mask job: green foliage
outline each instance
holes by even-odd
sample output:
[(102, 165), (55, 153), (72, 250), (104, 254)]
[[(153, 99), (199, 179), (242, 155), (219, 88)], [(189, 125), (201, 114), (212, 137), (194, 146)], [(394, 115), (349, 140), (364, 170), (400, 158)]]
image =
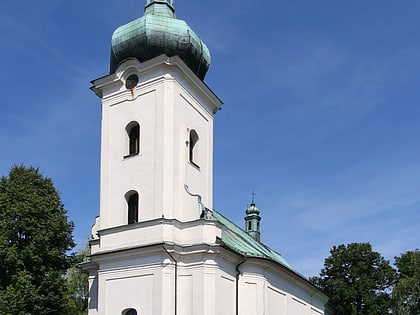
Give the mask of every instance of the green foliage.
[(31, 167), (15, 166), (10, 171), (8, 177), (2, 177), (0, 181), (0, 314), (15, 315), (31, 315), (66, 314), (66, 281), (63, 276), (72, 263), (72, 257), (66, 253), (75, 246), (72, 237), (73, 223), (68, 221), (67, 213), (53, 184), (51, 179), (43, 177), (39, 170)]
[(395, 264), (397, 268), (398, 281), (393, 291), (392, 296), (394, 314), (399, 315), (416, 315), (420, 314), (420, 253), (419, 249), (414, 251), (409, 251), (403, 254), (399, 257), (395, 257)]
[(329, 305), (336, 311), (336, 315), (380, 315), (389, 314), (390, 306), (390, 291), (394, 282), (395, 276), (395, 272), (388, 262), (379, 253), (372, 251), (370, 243), (350, 243), (352, 244), (335, 246), (330, 250), (330, 256), (325, 259), (324, 267), (321, 271), (320, 276), (310, 279), (314, 284), (324, 290), (329, 297)]
[(69, 310), (70, 314), (75, 315), (84, 315), (88, 313), (88, 295), (89, 291), (88, 286), (88, 274), (82, 271), (77, 265), (85, 260), (90, 249), (86, 248), (77, 254), (76, 258), (75, 263), (67, 272), (66, 276), (68, 291), (68, 302)]

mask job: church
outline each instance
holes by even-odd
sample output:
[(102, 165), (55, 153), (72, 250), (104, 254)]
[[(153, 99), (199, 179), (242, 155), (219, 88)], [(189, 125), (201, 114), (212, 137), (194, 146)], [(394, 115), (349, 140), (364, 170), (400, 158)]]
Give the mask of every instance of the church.
[(213, 119), (223, 103), (203, 81), (211, 61), (209, 49), (198, 35), (182, 20), (176, 18), (173, 0), (147, 0), (143, 16), (116, 29), (113, 33), (109, 74), (92, 81), (91, 89), (101, 99), (102, 113), (101, 131), (100, 214), (93, 225), (89, 259), (80, 266), (89, 274), (89, 315), (305, 315), (326, 314), (327, 296), (293, 268), (281, 255), (260, 242), (260, 212), (253, 200), (245, 212), (244, 229), (236, 225), (221, 213), (213, 209)]

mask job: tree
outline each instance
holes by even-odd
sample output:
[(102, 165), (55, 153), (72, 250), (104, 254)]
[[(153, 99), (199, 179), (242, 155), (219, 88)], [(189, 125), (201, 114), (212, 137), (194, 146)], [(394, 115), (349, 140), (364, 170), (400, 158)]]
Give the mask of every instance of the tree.
[(397, 274), (398, 278), (397, 283), (393, 290), (392, 295), (393, 306), (394, 314), (399, 315), (416, 315), (420, 314), (420, 253), (419, 249), (414, 251), (409, 251), (403, 254), (399, 257), (395, 257), (395, 264), (397, 268)]
[(7, 177), (3, 176), (0, 180), (0, 314), (15, 315), (27, 315), (66, 314), (66, 281), (63, 275), (71, 264), (72, 256), (66, 253), (75, 246), (72, 237), (73, 223), (68, 221), (67, 213), (51, 180), (43, 176), (37, 168), (21, 166), (13, 166)]
[(88, 313), (88, 295), (89, 291), (88, 286), (88, 274), (80, 269), (77, 264), (83, 262), (89, 252), (89, 248), (87, 246), (77, 254), (76, 259), (73, 266), (67, 271), (66, 276), (68, 292), (68, 300), (69, 310), (70, 314), (75, 315), (84, 315)]
[(320, 276), (310, 279), (313, 283), (325, 291), (330, 298), (329, 305), (336, 311), (336, 315), (368, 315), (389, 314), (390, 306), (390, 291), (394, 282), (395, 276), (395, 272), (388, 262), (379, 253), (372, 251), (370, 243), (350, 243), (352, 244), (335, 246), (330, 250), (330, 256), (325, 259), (324, 267), (321, 271)]

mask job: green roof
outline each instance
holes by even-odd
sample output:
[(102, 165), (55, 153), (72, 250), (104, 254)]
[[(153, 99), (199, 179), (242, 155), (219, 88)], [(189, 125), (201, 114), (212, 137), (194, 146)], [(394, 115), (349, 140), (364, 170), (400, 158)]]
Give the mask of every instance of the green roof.
[(249, 257), (261, 258), (270, 260), (280, 264), (295, 272), (296, 272), (288, 262), (278, 253), (262, 243), (257, 241), (245, 231), (228, 219), (218, 212), (213, 209), (213, 218), (223, 225), (221, 239), (222, 243), (230, 249), (242, 255)]
[(199, 78), (203, 80), (210, 65), (211, 59), (209, 50), (205, 44), (197, 34), (189, 27), (185, 21), (176, 18), (172, 2), (160, 0), (148, 1), (143, 16), (120, 27), (115, 30), (112, 37), (112, 42), (110, 64), (110, 73), (114, 73), (120, 63), (129, 58), (135, 58), (142, 62), (149, 60), (162, 54), (169, 56), (178, 55)]

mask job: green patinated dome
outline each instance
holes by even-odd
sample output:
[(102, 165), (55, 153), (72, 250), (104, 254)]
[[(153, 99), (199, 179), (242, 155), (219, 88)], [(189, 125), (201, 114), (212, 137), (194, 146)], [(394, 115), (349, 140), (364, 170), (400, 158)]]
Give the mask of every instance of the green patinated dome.
[(246, 213), (247, 217), (249, 215), (259, 215), (260, 213), (259, 209), (256, 207), (255, 203), (251, 203), (251, 205), (246, 209)]
[(125, 60), (133, 57), (143, 62), (163, 54), (170, 56), (178, 55), (199, 78), (203, 80), (210, 65), (211, 58), (208, 48), (195, 32), (189, 27), (185, 21), (176, 18), (172, 0), (148, 0), (145, 9), (144, 16), (141, 17), (125, 25), (119, 27), (113, 32), (110, 65), (110, 73), (114, 73), (119, 64)]

